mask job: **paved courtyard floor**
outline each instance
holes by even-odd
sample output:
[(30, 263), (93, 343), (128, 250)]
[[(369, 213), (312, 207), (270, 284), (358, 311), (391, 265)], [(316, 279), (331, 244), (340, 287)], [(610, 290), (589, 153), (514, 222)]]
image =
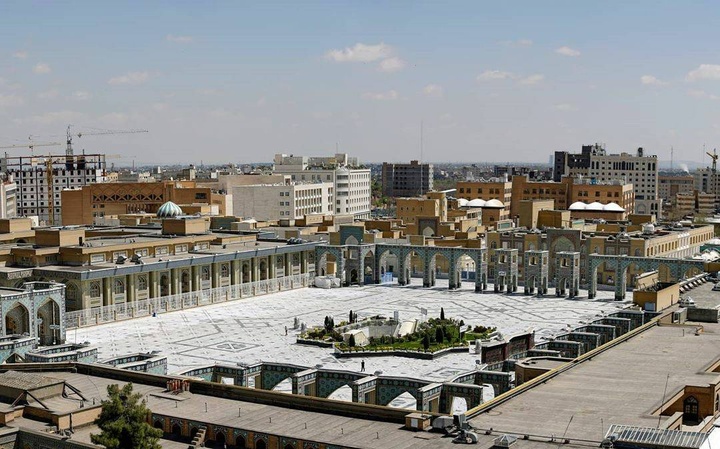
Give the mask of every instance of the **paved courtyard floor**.
[[(305, 288), (132, 320), (69, 331), (67, 337), (70, 342), (88, 341), (99, 348), (99, 360), (130, 353), (158, 351), (168, 357), (168, 372), (172, 374), (190, 368), (219, 362), (229, 364), (268, 361), (290, 363), (311, 367), (321, 363), (325, 368), (359, 371), (361, 361), (357, 358), (335, 358), (330, 349), (295, 344), (296, 331), (291, 329), (295, 316), (309, 326), (322, 325), (325, 315), (334, 315), (336, 323), (346, 319), (350, 310), (357, 312), (360, 317), (381, 314), (392, 317), (394, 311), (399, 311), (401, 319), (420, 318), (420, 308), (427, 308), (429, 316), (439, 316), (440, 308), (444, 308), (446, 316), (464, 320), (466, 324), (493, 326), (506, 335), (534, 329), (538, 341), (606, 313), (610, 313), (628, 304), (612, 300), (613, 292), (598, 292), (598, 298), (589, 301), (584, 290), (581, 298), (572, 300), (550, 296), (539, 298), (517, 294), (474, 293), (472, 283), (467, 283), (459, 290), (449, 292), (440, 280), (439, 285), (429, 290), (416, 286), (371, 286), (336, 289)], [(442, 381), (457, 373), (473, 369), (478, 356), (469, 352), (449, 354), (433, 360), (420, 360), (396, 357), (373, 357), (365, 360), (368, 373), (380, 370), (385, 374)], [(285, 325), (290, 331), (285, 335)]]

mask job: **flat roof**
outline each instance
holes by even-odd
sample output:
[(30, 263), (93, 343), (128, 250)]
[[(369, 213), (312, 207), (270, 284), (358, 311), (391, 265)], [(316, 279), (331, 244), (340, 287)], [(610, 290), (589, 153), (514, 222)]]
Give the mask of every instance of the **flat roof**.
[[(654, 326), (626, 341), (592, 357), (514, 397), (490, 407), (469, 421), (477, 429), (491, 429), (503, 433), (547, 435), (564, 435), (568, 438), (601, 441), (610, 424), (650, 427), (657, 426), (658, 416), (651, 414), (661, 406), (663, 393), (667, 381), (666, 401), (687, 385), (707, 385), (718, 378), (718, 373), (704, 371), (720, 357), (720, 323), (702, 323), (706, 331), (697, 336), (691, 330), (694, 326)], [(548, 421), (547, 411), (552, 411), (553, 419)]]
[[(344, 447), (391, 449), (432, 449), (444, 442), (451, 445), (450, 439), (443, 438), (441, 433), (412, 432), (403, 429), (401, 424), (341, 416), (331, 413), (321, 413), (186, 392), (175, 395), (167, 395), (163, 388), (133, 382), (134, 391), (142, 394), (147, 400), (147, 406), (154, 413), (264, 433), (326, 443)], [(97, 403), (107, 397), (107, 386), (113, 384), (125, 384), (125, 381), (90, 375), (59, 371), (50, 374), (78, 388), (91, 403), (94, 398)], [(80, 408), (80, 397), (67, 398), (58, 397), (44, 401), (52, 411), (66, 412)], [(39, 423), (25, 419), (16, 423), (23, 427), (40, 428)], [(43, 376), (27, 372), (28, 376)]]
[(63, 380), (34, 373), (29, 372), (11, 371), (0, 373), (0, 386), (20, 390), (31, 391), (33, 390), (63, 383)]

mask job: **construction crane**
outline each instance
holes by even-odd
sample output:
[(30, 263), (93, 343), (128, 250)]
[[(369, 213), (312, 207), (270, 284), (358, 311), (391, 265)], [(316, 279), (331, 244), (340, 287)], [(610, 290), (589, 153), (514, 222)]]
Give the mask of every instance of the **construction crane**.
[(706, 153), (712, 160), (712, 172), (716, 172), (717, 170), (717, 161), (719, 156), (716, 149), (715, 150), (714, 148), (713, 153), (707, 152)]
[(60, 142), (43, 142), (37, 143), (31, 140), (31, 135), (29, 144), (17, 144), (4, 146), (0, 146), (0, 149), (19, 148), (29, 148), (32, 156), (35, 147), (54, 146), (58, 146), (63, 144)]
[(147, 133), (149, 131), (142, 129), (120, 130), (98, 130), (86, 132), (80, 132), (73, 134), (71, 129), (73, 125), (68, 125), (67, 129), (66, 140), (67, 145), (66, 150), (66, 157), (73, 157), (73, 152), (72, 141), (73, 137), (79, 137), (90, 135), (100, 135), (123, 134), (143, 133)]

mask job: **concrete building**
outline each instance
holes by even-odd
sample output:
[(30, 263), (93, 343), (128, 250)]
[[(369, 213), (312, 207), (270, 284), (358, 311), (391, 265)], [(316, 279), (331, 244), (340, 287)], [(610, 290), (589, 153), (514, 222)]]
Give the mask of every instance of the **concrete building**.
[(197, 187), (195, 181), (165, 181), (159, 182), (99, 183), (73, 189), (64, 189), (59, 193), (65, 204), (62, 208), (62, 221), (64, 225), (92, 225), (99, 219), (126, 214), (141, 213), (156, 213), (159, 207), (168, 201), (185, 206), (191, 206), (210, 205), (210, 215), (233, 215), (232, 204), (230, 195), (217, 192), (207, 187)]
[(641, 214), (652, 214), (660, 218), (662, 214), (662, 201), (658, 194), (658, 164), (656, 155), (646, 156), (643, 148), (639, 148), (635, 154), (624, 153), (616, 154), (608, 154), (603, 146), (599, 144), (584, 145), (580, 154), (575, 154), (564, 151), (555, 152), (553, 177), (555, 181), (560, 181), (563, 176), (583, 177), (588, 178), (593, 182), (601, 183), (619, 181), (623, 184), (632, 184), (635, 195), (635, 207), (630, 212)]
[(311, 157), (276, 154), (274, 160), (274, 172), (278, 174), (290, 175), (292, 182), (331, 182), (333, 186), (335, 201), (334, 214), (351, 214), (357, 219), (369, 218), (371, 210), (371, 176), (370, 169), (361, 167), (357, 158), (341, 153), (331, 157)]
[(485, 201), (496, 199), (503, 202), (504, 210), (499, 220), (516, 219), (520, 214), (520, 201), (535, 200), (553, 200), (555, 209), (566, 210), (573, 204), (578, 202), (588, 204), (597, 202), (603, 205), (614, 203), (627, 214), (632, 212), (634, 205), (635, 197), (632, 184), (615, 181), (596, 181), (566, 176), (560, 182), (546, 181), (531, 181), (527, 175), (512, 176), (512, 181), (507, 182), (495, 180), (475, 182), (457, 182), (457, 197), (469, 200), (480, 199)]
[(445, 193), (441, 192), (430, 192), (425, 194), (423, 198), (398, 198), (396, 201), (396, 217), (406, 223), (415, 223), (419, 217), (437, 217), (442, 221), (447, 221), (448, 202)]
[(492, 178), (488, 180), (472, 181), (458, 181), (456, 187), (456, 194), (458, 199), (464, 199), (470, 201), (477, 199), (481, 199), (485, 201), (496, 200), (502, 203), (503, 208), (496, 221), (506, 220), (511, 218), (513, 186), (512, 182), (506, 176), (501, 178)]
[(412, 197), (419, 196), (433, 190), (433, 165), (413, 160), (409, 164), (393, 163), (383, 162), (382, 171), (382, 192), (383, 196), (395, 198), (400, 197)]
[(696, 170), (693, 174), (695, 189), (702, 193), (712, 196), (714, 200), (713, 208), (713, 212), (719, 208), (720, 208), (720, 175), (717, 170), (709, 167)]
[[(95, 183), (106, 182), (106, 163), (104, 154), (86, 154), (71, 156), (34, 156), (6, 157), (0, 158), (0, 171), (12, 175), (17, 185), (17, 216), (38, 216), (41, 223), (62, 224), (61, 219), (62, 205), (61, 190), (68, 188), (78, 188)], [(52, 167), (51, 173), (47, 172), (48, 165)]]
[(0, 182), (0, 218), (13, 218), (17, 216), (17, 185), (12, 178), (12, 175), (9, 178)]
[(716, 210), (717, 200), (717, 196), (714, 194), (696, 190), (688, 192), (680, 192), (676, 194), (674, 202), (676, 214), (697, 214), (706, 216), (710, 216), (714, 214)]
[(253, 185), (235, 186), (232, 191), (233, 197), (233, 210), (235, 215), (245, 218), (253, 218), (257, 220), (276, 220), (301, 218), (306, 215), (315, 214), (333, 215), (335, 211), (334, 186), (331, 182), (317, 182), (313, 183), (299, 183), (264, 185)]
[(512, 178), (514, 204), (510, 211), (513, 217), (519, 216), (519, 201), (523, 200), (546, 199), (554, 200), (556, 208), (560, 210), (568, 210), (571, 205), (579, 202), (587, 204), (598, 202), (603, 205), (615, 204), (628, 213), (632, 213), (635, 199), (633, 185), (619, 181), (596, 181), (580, 178), (575, 178), (568, 176), (562, 178), (561, 182), (529, 181), (528, 176), (516, 176)]
[(659, 198), (669, 205), (674, 207), (675, 198), (678, 193), (691, 193), (695, 188), (695, 177), (688, 175), (677, 176), (665, 174), (658, 177), (658, 194)]

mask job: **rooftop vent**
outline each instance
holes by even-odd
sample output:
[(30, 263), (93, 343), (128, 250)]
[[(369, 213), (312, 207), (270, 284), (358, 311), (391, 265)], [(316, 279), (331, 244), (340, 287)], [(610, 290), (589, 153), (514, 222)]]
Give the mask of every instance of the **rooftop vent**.
[(505, 434), (499, 437), (494, 440), (494, 447), (501, 448), (507, 448), (513, 445), (517, 440), (517, 436)]

